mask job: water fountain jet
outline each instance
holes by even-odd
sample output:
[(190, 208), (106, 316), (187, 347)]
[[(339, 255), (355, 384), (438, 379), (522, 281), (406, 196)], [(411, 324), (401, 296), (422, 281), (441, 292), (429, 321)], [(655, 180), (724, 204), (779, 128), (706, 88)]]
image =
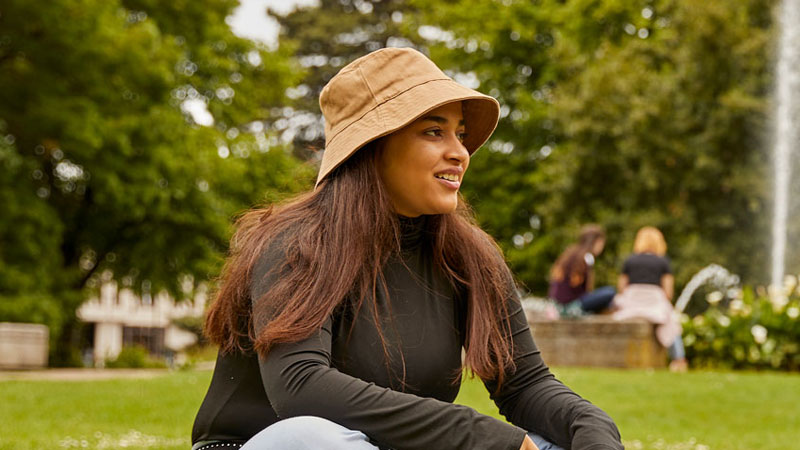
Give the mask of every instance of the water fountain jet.
[(793, 151), (800, 141), (800, 124), (798, 118), (800, 111), (800, 26), (800, 0), (783, 0), (780, 12), (780, 35), (778, 61), (776, 71), (776, 89), (775, 93), (776, 109), (774, 158), (774, 171), (775, 181), (771, 286), (782, 286), (785, 269), (785, 263), (788, 210), (788, 194), (790, 177), (791, 157)]

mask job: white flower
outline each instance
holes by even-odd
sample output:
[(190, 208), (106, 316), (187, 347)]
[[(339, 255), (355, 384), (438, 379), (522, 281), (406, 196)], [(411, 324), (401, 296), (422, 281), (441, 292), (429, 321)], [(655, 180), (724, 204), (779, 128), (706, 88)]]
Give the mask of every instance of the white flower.
[(775, 340), (773, 339), (768, 339), (762, 346), (762, 352), (766, 354), (769, 354), (773, 352), (777, 344)]
[(729, 289), (728, 289), (726, 295), (727, 293), (728, 298), (732, 299), (741, 300), (743, 297), (743, 292), (741, 288), (731, 288)]
[(798, 281), (796, 276), (789, 274), (790, 275), (785, 275), (783, 284), (785, 292), (791, 293), (791, 292), (797, 285)]
[(718, 323), (723, 327), (727, 327), (729, 326), (731, 322), (729, 317), (724, 315), (717, 317), (717, 319)]
[(770, 297), (770, 299), (773, 307), (773, 311), (777, 313), (781, 312), (785, 308), (789, 302), (788, 296), (783, 295), (778, 295)]
[(735, 299), (730, 302), (729, 307), (731, 312), (734, 313), (738, 313), (742, 311), (744, 306), (744, 302), (740, 299)]
[(790, 306), (786, 311), (787, 316), (792, 319), (797, 319), (800, 314), (800, 309), (796, 306)]
[(751, 328), (751, 333), (756, 343), (762, 344), (767, 340), (768, 330), (761, 325), (757, 324)]
[(708, 303), (713, 305), (719, 303), (724, 297), (723, 293), (719, 291), (713, 291), (707, 295), (706, 299)]
[(773, 311), (778, 312), (782, 311), (788, 303), (789, 301), (788, 297), (784, 290), (776, 286), (770, 286), (768, 289), (769, 295), (769, 299), (773, 307)]

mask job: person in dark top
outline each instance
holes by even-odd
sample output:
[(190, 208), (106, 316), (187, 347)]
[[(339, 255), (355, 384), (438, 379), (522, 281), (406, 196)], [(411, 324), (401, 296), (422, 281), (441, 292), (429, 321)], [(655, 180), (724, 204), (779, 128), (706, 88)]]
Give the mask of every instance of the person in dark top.
[(575, 310), (579, 313), (595, 313), (603, 311), (610, 306), (616, 292), (610, 285), (594, 289), (594, 264), (596, 259), (603, 251), (605, 244), (605, 232), (601, 226), (594, 224), (590, 224), (582, 227), (577, 243), (570, 246), (560, 255), (551, 269), (548, 297), (557, 301), (563, 314), (573, 315)]
[(686, 371), (687, 365), (681, 334), (682, 329), (678, 316), (671, 304), (674, 288), (674, 278), (672, 274), (669, 261), (666, 257), (667, 246), (662, 233), (656, 227), (648, 226), (638, 230), (634, 243), (634, 253), (625, 260), (618, 282), (618, 294), (614, 300), (615, 311), (614, 317), (621, 320), (632, 318), (644, 318), (656, 324), (656, 335), (661, 344), (668, 348), (671, 360), (670, 369), (674, 371)]
[[(458, 191), (472, 154), (489, 138), (497, 123), (500, 108), (496, 100), (457, 84), (415, 49), (392, 49), (374, 51), (344, 67), (324, 88), (319, 99), (326, 126), (326, 145), (315, 189), (278, 207), (253, 209), (239, 218), (219, 287), (207, 315), (205, 333), (220, 349), (210, 387), (195, 419), (192, 435), (193, 449), (240, 448), (245, 450), (340, 449), (449, 450), (622, 449), (619, 431), (609, 416), (555, 379), (534, 344), (511, 275), (495, 242), (476, 225)], [(464, 365), (480, 378), (510, 424), (452, 403), (458, 392)]]

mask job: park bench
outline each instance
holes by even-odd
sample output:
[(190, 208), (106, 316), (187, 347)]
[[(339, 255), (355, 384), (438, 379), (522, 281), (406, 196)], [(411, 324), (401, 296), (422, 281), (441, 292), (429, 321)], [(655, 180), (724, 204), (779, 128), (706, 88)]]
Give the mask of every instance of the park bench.
[(553, 366), (577, 366), (627, 368), (662, 368), (666, 366), (667, 360), (666, 351), (656, 339), (653, 325), (645, 320), (616, 321), (609, 315), (592, 315), (575, 318), (551, 320), (528, 316), (528, 320), (536, 343), (546, 364)]

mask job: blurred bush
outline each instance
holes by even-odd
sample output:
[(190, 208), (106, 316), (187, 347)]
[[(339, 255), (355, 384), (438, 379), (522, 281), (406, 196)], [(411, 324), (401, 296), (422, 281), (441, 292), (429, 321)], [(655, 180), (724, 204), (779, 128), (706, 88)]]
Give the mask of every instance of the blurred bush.
[(757, 369), (800, 371), (800, 291), (797, 285), (797, 277), (787, 276), (784, 286), (776, 289), (752, 288), (726, 293), (717, 291), (709, 293), (707, 297), (709, 308), (703, 313), (693, 317), (683, 316), (683, 335), (687, 356), (692, 366), (698, 368)]
[(131, 346), (127, 347), (124, 347), (116, 359), (106, 362), (106, 368), (165, 368), (167, 367), (166, 363), (151, 356), (145, 348), (140, 346)]

